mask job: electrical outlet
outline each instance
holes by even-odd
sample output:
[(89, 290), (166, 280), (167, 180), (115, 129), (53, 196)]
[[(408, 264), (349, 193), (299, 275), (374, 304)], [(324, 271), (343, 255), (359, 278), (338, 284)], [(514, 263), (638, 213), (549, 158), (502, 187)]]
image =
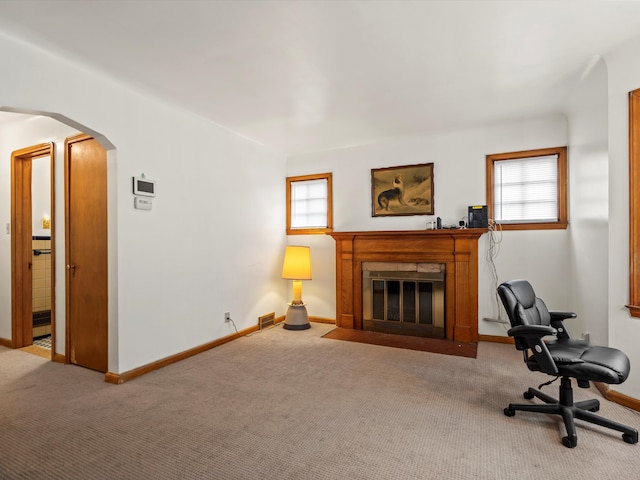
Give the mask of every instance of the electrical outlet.
[(230, 313), (231, 312), (225, 312), (225, 322), (229, 322), (231, 320)]

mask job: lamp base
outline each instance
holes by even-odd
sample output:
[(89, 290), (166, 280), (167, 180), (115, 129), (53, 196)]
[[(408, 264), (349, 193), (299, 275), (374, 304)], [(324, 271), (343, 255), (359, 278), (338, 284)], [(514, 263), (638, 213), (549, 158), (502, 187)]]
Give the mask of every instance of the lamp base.
[(283, 328), (289, 330), (302, 330), (309, 329), (310, 325), (308, 319), (308, 314), (306, 308), (306, 304), (289, 304)]

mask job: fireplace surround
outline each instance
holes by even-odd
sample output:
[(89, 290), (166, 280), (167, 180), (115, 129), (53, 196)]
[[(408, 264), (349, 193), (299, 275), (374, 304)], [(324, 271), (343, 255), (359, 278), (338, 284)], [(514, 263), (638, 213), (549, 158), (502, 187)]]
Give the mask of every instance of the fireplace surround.
[(334, 232), (330, 234), (336, 242), (336, 322), (340, 328), (363, 329), (363, 262), (369, 262), (436, 264), (444, 264), (445, 308), (445, 338), (461, 342), (478, 342), (478, 239), (487, 229), (444, 229), (440, 230), (340, 232)]

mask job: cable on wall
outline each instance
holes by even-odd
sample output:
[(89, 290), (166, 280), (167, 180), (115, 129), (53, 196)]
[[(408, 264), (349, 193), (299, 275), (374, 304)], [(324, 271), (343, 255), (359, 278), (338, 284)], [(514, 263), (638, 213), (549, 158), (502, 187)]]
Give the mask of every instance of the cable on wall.
[(499, 278), (495, 262), (500, 250), (500, 245), (502, 241), (502, 230), (501, 226), (493, 221), (490, 221), (488, 226), (489, 236), (489, 244), (487, 252), (487, 260), (491, 269), (492, 283), (498, 315), (497, 323), (501, 323), (505, 325), (509, 323), (502, 319), (502, 311), (500, 307), (500, 301), (497, 290), (499, 282)]

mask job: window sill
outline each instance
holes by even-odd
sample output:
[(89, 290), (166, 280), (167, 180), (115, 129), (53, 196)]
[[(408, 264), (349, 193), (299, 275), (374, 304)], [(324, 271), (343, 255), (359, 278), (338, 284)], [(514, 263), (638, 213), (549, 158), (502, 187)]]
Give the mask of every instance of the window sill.
[(631, 316), (631, 317), (640, 318), (640, 306), (634, 305), (626, 305), (626, 309), (627, 307)]
[(286, 231), (287, 235), (314, 235), (327, 234), (333, 232), (332, 228), (315, 228), (311, 229), (287, 229)]
[(564, 222), (533, 223), (521, 223), (515, 224), (511, 223), (505, 224), (496, 223), (498, 226), (498, 228), (504, 231), (511, 230), (535, 230), (568, 229), (568, 222), (564, 221)]

